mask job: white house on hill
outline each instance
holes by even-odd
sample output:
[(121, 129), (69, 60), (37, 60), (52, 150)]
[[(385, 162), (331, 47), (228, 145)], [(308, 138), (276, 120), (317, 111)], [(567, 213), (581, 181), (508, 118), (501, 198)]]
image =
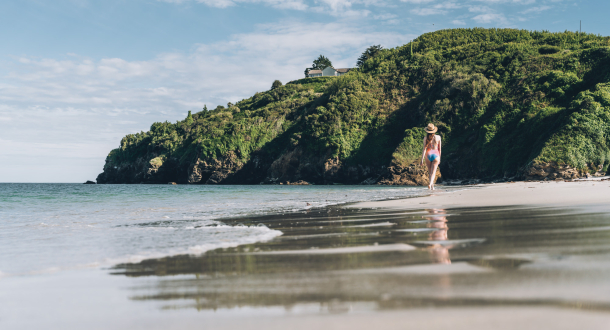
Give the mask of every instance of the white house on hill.
[(321, 77), (323, 75), (323, 71), (321, 70), (317, 70), (317, 69), (315, 70), (309, 70), (308, 75), (308, 77)]
[(348, 68), (344, 68), (336, 69), (332, 67), (326, 67), (325, 69), (321, 70), (310, 70), (308, 76), (309, 77), (333, 76), (340, 76), (347, 73), (347, 72), (352, 69)]

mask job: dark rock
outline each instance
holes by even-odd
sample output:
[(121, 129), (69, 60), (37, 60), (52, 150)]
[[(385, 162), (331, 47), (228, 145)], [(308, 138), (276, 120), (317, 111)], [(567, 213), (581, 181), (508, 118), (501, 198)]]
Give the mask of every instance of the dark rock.
[(533, 180), (539, 181), (540, 180), (571, 180), (580, 178), (584, 176), (588, 178), (589, 173), (576, 169), (565, 164), (558, 164), (554, 162), (534, 162), (531, 166), (524, 171), (524, 180), (528, 181)]
[(224, 183), (222, 182), (230, 176), (233, 173), (227, 170), (221, 170), (219, 171), (214, 171), (205, 183), (208, 184), (217, 184)]
[(292, 182), (286, 182), (287, 185), (310, 185), (310, 183), (306, 181), (302, 180), (298, 180), (300, 181)]
[(96, 182), (88, 180), (83, 184), (96, 184)]
[[(388, 167), (387, 172), (377, 183), (383, 185), (400, 185), (423, 186), (427, 186), (429, 183), (429, 175), (427, 169), (427, 167), (418, 165), (417, 163), (413, 163), (405, 167), (397, 165)], [(442, 182), (440, 169), (437, 169), (435, 182), (438, 183)]]

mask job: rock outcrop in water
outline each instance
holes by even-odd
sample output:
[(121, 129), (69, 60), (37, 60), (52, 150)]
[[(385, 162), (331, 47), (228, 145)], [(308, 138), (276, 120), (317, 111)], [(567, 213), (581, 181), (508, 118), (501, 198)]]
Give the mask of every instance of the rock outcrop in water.
[(110, 183), (275, 184), (279, 183), (428, 185), (426, 169), (418, 166), (425, 125), (430, 122), (436, 124), (443, 139), (443, 160), (439, 171), (446, 180), (485, 181), (508, 179), (547, 180), (572, 179), (590, 175), (606, 175), (610, 159), (610, 65), (610, 38), (587, 34), (536, 32), (508, 29), (453, 29), (424, 34), (410, 44), (379, 52), (360, 67), (343, 76), (300, 79), (232, 104), (191, 114), (177, 123), (154, 123), (149, 131), (125, 136), (117, 149), (111, 151), (97, 183)]

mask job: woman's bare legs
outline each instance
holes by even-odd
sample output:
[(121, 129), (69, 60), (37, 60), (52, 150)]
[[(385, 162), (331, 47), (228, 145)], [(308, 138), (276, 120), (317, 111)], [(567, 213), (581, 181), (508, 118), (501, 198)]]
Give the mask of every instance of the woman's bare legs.
[[(430, 178), (430, 174), (432, 171), (432, 162), (429, 161), (426, 156), (425, 162), (429, 175), (429, 180)], [(432, 182), (430, 179), (429, 182), (428, 189), (432, 189)]]
[(429, 186), (433, 191), (434, 189), (434, 182), (436, 177), (436, 173), (439, 163), (440, 165), (440, 161), (438, 158), (431, 162), (430, 168), (431, 166), (431, 170), (429, 171), (430, 175), (430, 186)]
[(437, 168), (440, 163), (440, 161), (438, 158), (431, 162), (426, 158), (425, 160), (429, 175), (429, 183), (428, 188), (432, 190), (434, 190), (434, 181), (436, 174)]

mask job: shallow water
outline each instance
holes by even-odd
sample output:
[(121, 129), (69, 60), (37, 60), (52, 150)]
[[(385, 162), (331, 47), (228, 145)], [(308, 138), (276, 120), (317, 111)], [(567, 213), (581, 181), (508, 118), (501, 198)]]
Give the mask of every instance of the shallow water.
[(107, 267), (120, 262), (133, 262), (148, 258), (185, 253), (199, 254), (212, 249), (269, 240), (282, 233), (263, 226), (246, 226), (236, 223), (229, 226), (215, 220), (222, 218), (259, 214), (282, 213), (348, 202), (397, 198), (425, 194), (426, 190), (416, 187), (339, 186), (276, 186), (122, 185), (44, 184), (12, 184), (0, 183), (0, 273), (0, 277), (47, 273), (73, 269)]
[[(44, 276), (15, 276), (0, 279), (0, 324), (13, 328), (37, 328), (51, 324), (51, 328), (74, 329), (138, 328), (147, 329), (176, 328), (185, 329), (206, 327), (220, 329), (329, 327), (351, 329), (422, 327), (429, 329), (464, 328), (572, 329), (576, 327), (607, 330), (610, 319), (610, 205), (590, 205), (569, 208), (519, 207), (401, 210), (358, 210), (333, 206), (290, 213), (260, 216), (256, 215), (218, 220), (219, 224), (228, 227), (266, 228), (282, 234), (265, 241), (215, 249), (199, 255), (181, 254), (115, 264), (100, 270), (72, 270)], [(41, 317), (37, 311), (47, 311)]]

